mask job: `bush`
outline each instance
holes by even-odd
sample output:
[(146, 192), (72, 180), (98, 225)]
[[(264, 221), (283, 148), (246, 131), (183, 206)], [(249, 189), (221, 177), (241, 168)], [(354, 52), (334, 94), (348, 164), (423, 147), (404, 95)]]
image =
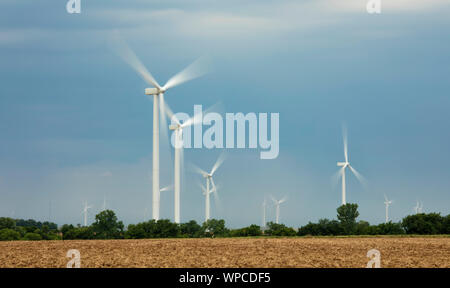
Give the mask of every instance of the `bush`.
[(260, 226), (253, 224), (248, 227), (240, 228), (242, 229), (237, 229), (230, 231), (230, 236), (233, 237), (242, 237), (257, 236), (261, 236), (262, 234), (262, 232)]
[(182, 237), (196, 238), (201, 236), (202, 228), (196, 221), (193, 220), (189, 221), (190, 222), (180, 224), (180, 232)]
[(223, 220), (211, 219), (203, 223), (202, 228), (203, 233), (207, 236), (215, 236), (224, 237), (229, 235), (229, 231), (225, 226), (225, 221)]
[(298, 231), (297, 235), (302, 236), (310, 235), (313, 236), (337, 235), (342, 235), (342, 229), (340, 224), (337, 220), (320, 219), (318, 224), (309, 222), (308, 224), (304, 226), (299, 228)]
[(401, 223), (392, 223), (391, 221), (387, 223), (382, 223), (377, 226), (377, 230), (378, 234), (385, 235), (398, 235), (405, 234), (405, 232), (403, 228), (402, 227)]
[(420, 214), (410, 215), (404, 218), (402, 222), (402, 225), (405, 230), (407, 234), (442, 234), (446, 233), (445, 229), (446, 230), (444, 222), (444, 217), (437, 213), (430, 213), (428, 214), (422, 213)]
[(450, 234), (450, 215), (448, 215), (443, 219), (442, 232), (440, 233), (445, 234)]
[(130, 224), (125, 234), (125, 238), (130, 239), (158, 238), (172, 238), (179, 237), (180, 233), (180, 229), (178, 224), (170, 222), (170, 220), (164, 219), (158, 221), (152, 220), (134, 225), (135, 224)]
[(19, 240), (20, 238), (20, 233), (12, 229), (6, 228), (0, 230), (0, 241), (8, 241)]
[(24, 235), (24, 240), (28, 240), (33, 241), (42, 240), (42, 239), (41, 235), (36, 233), (29, 232)]
[(292, 228), (288, 227), (283, 224), (278, 224), (271, 222), (267, 223), (268, 229), (264, 232), (268, 235), (273, 236), (294, 236), (297, 234), (295, 230)]
[(5, 229), (14, 229), (16, 225), (16, 221), (15, 223), (14, 219), (6, 217), (0, 217), (0, 230)]

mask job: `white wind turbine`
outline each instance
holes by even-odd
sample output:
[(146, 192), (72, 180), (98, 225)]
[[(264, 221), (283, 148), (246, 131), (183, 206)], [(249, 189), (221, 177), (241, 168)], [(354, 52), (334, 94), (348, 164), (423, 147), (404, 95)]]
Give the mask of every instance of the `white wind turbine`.
[(280, 204), (284, 203), (286, 201), (286, 197), (284, 197), (280, 200), (276, 200), (273, 196), (272, 198), (272, 202), (273, 200), (275, 207), (276, 205), (276, 224), (279, 224), (280, 208)]
[(416, 201), (416, 205), (417, 206), (413, 207), (413, 209), (415, 213), (416, 214), (423, 213), (423, 203), (422, 203), (418, 201)]
[(346, 205), (346, 177), (345, 172), (348, 167), (351, 171), (361, 183), (364, 183), (365, 181), (362, 175), (351, 166), (349, 162), (348, 151), (347, 136), (347, 132), (345, 128), (343, 128), (343, 132), (344, 152), (345, 162), (337, 162), (337, 166), (343, 167), (337, 172), (341, 175), (342, 191), (342, 205)]
[(384, 194), (385, 201), (384, 203), (386, 207), (386, 209), (385, 214), (386, 212), (385, 219), (385, 223), (388, 223), (389, 221), (389, 216), (388, 212), (389, 206), (390, 205), (394, 202), (392, 200), (388, 200), (387, 196), (385, 195)]
[(88, 206), (87, 201), (85, 201), (83, 209), (82, 214), (84, 214), (84, 225), (86, 228), (87, 224), (88, 210), (89, 209), (93, 208), (91, 207), (93, 206)]
[(260, 226), (264, 229), (265, 228), (267, 223), (266, 222), (266, 208), (267, 204), (265, 196), (264, 199), (262, 206), (262, 226)]
[(102, 207), (102, 211), (106, 211), (107, 209), (105, 208), (107, 208), (106, 193), (104, 193), (103, 202)]
[(202, 122), (201, 117), (196, 117), (199, 115), (195, 115), (182, 123), (181, 122), (172, 111), (169, 106), (165, 103), (165, 110), (168, 116), (176, 124), (170, 124), (169, 129), (174, 131), (174, 138), (173, 145), (175, 150), (174, 165), (174, 219), (175, 223), (180, 223), (180, 201), (181, 179), (181, 168), (183, 160), (183, 148), (184, 144), (183, 137), (183, 129), (192, 125), (195, 125)]
[[(117, 41), (118, 47), (117, 45), (119, 55), (149, 84), (154, 88), (145, 88), (145, 94), (153, 97), (153, 171), (153, 179), (152, 184), (153, 188), (152, 203), (152, 207), (153, 219), (159, 220), (160, 197), (159, 174), (159, 113), (161, 109), (161, 115), (164, 115), (164, 94), (167, 90), (183, 83), (199, 77), (207, 73), (208, 71), (205, 58), (200, 58), (198, 59), (179, 73), (170, 78), (164, 86), (160, 86), (159, 84), (134, 53), (124, 41)], [(163, 124), (163, 129), (167, 129), (167, 126)], [(161, 118), (165, 121), (165, 115)]]
[[(206, 180), (206, 188), (203, 187), (204, 191), (205, 199), (205, 222), (209, 220), (210, 218), (210, 195), (213, 191), (214, 192), (216, 201), (218, 200), (217, 188), (214, 182), (213, 177), (214, 174), (217, 170), (222, 164), (224, 160), (225, 159), (224, 154), (221, 154), (212, 168), (210, 172), (211, 173), (208, 173), (201, 169), (195, 166), (194, 165), (195, 170), (203, 176)], [(210, 183), (211, 183), (212, 189), (211, 191), (210, 187)]]

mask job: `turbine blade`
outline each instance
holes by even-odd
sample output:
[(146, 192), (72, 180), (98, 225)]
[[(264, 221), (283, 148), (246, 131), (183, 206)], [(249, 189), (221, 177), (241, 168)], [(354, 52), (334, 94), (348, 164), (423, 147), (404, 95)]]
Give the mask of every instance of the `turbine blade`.
[(384, 195), (385, 201), (388, 202), (389, 201), (385, 193)]
[(166, 114), (164, 115), (166, 116), (170, 119), (174, 119), (179, 126), (180, 124), (179, 120), (178, 120), (170, 107), (163, 99), (163, 97), (161, 97), (162, 102), (164, 102), (164, 111), (161, 112)]
[(343, 125), (342, 131), (343, 135), (343, 139), (344, 149), (345, 162), (348, 163), (348, 146), (347, 133), (347, 129), (345, 125)]
[(201, 188), (203, 192), (203, 195), (206, 195), (206, 190), (205, 186), (199, 183), (198, 184)]
[(367, 188), (367, 180), (355, 169), (350, 165), (348, 165), (348, 166), (353, 173), (361, 184), (363, 185), (366, 190)]
[(279, 202), (279, 204), (284, 203), (287, 199), (286, 195), (285, 197), (282, 198)]
[(276, 206), (278, 203), (278, 202), (271, 194), (270, 198), (271, 196), (271, 200), (275, 203)]
[(342, 172), (344, 168), (345, 170), (344, 166), (342, 167), (335, 173), (333, 175), (331, 178), (332, 186), (333, 190), (338, 184), (339, 182), (339, 178), (342, 176)]
[(160, 192), (168, 191), (173, 189), (173, 185), (169, 185), (160, 189)]
[(212, 177), (210, 178), (212, 186), (213, 187), (212, 192), (214, 192), (216, 195), (217, 190), (216, 192), (217, 188)]
[(115, 50), (118, 55), (129, 65), (148, 83), (157, 88), (161, 88), (158, 83), (147, 69), (142, 63), (131, 48), (128, 45), (116, 32), (113, 37), (114, 37)]
[(191, 163), (190, 165), (191, 165), (193, 171), (202, 175), (203, 176), (207, 176), (208, 174), (208, 173), (197, 166)]
[(221, 153), (213, 167), (210, 174), (213, 175), (216, 171), (222, 164), (225, 159), (225, 154), (223, 153)]
[[(198, 116), (199, 116), (200, 112), (199, 114), (196, 114), (192, 117), (186, 121), (181, 125), (182, 128), (193, 125), (201, 124), (203, 121), (204, 120), (200, 117), (195, 117)], [(221, 105), (221, 102), (219, 102), (202, 111), (202, 114), (206, 114), (215, 110), (215, 108)]]
[(167, 81), (163, 88), (166, 90), (186, 82), (202, 76), (208, 73), (210, 69), (209, 70), (210, 65), (210, 61), (209, 57), (203, 57), (199, 58), (183, 70), (175, 75)]

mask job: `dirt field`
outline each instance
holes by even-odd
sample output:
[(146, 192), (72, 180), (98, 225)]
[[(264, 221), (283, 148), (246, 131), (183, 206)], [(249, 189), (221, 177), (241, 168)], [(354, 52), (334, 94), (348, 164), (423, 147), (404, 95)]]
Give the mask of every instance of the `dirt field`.
[(366, 256), (368, 250), (377, 248), (381, 253), (381, 267), (450, 267), (450, 238), (268, 238), (264, 239), (260, 238), (229, 238), (227, 239), (166, 239), (144, 240), (100, 240), (78, 241), (40, 241), (36, 242), (26, 241), (0, 242), (0, 267), (65, 267), (68, 260), (65, 253), (70, 249), (78, 249), (81, 254), (81, 267), (365, 267), (369, 259)]

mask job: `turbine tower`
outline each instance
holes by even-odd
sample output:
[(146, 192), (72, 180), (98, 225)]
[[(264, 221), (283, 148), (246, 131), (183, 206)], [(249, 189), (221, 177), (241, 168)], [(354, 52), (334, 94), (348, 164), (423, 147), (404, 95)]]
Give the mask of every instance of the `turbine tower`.
[(286, 201), (286, 197), (285, 197), (280, 200), (276, 200), (273, 196), (272, 199), (276, 207), (276, 224), (279, 224), (280, 208), (280, 204), (284, 203)]
[[(209, 220), (210, 218), (210, 193), (214, 193), (216, 202), (218, 199), (217, 188), (214, 182), (213, 177), (214, 174), (217, 170), (222, 164), (224, 160), (225, 159), (224, 154), (221, 154), (214, 165), (211, 170), (212, 171), (208, 173), (201, 169), (195, 166), (194, 167), (197, 171), (199, 173), (206, 179), (206, 188), (203, 187), (204, 191), (205, 199), (205, 222)], [(210, 190), (210, 189), (210, 184), (211, 182), (212, 190)]]
[(389, 216), (388, 212), (389, 206), (390, 205), (394, 202), (392, 200), (388, 200), (387, 196), (385, 195), (384, 194), (385, 201), (384, 203), (386, 207), (386, 208), (385, 214), (386, 213), (385, 217), (386, 215), (385, 219), (385, 223), (388, 223), (389, 221)]
[(266, 210), (267, 202), (266, 204), (266, 199), (264, 196), (264, 200), (262, 206), (262, 226), (260, 226), (264, 229), (266, 226)]
[(103, 202), (102, 207), (102, 211), (106, 211), (107, 209), (106, 210), (107, 204), (106, 197), (106, 193), (104, 193)]
[(87, 224), (87, 219), (88, 213), (88, 209), (91, 209), (92, 207), (93, 206), (88, 206), (87, 201), (85, 201), (82, 213), (84, 214), (84, 225), (86, 228)]
[(349, 160), (348, 153), (347, 136), (347, 132), (345, 128), (343, 128), (343, 132), (344, 152), (344, 156), (345, 162), (337, 162), (337, 166), (338, 166), (342, 168), (337, 172), (339, 173), (341, 177), (342, 189), (342, 205), (346, 205), (346, 175), (345, 173), (347, 168), (349, 168), (351, 172), (355, 175), (358, 180), (363, 184), (364, 180), (363, 176), (350, 165)]
[(180, 223), (180, 199), (181, 181), (180, 177), (181, 173), (181, 168), (183, 157), (183, 147), (184, 143), (183, 138), (183, 129), (192, 125), (194, 125), (202, 122), (201, 117), (196, 117), (199, 115), (195, 115), (191, 118), (187, 120), (182, 123), (181, 122), (172, 111), (166, 103), (165, 111), (168, 116), (175, 124), (170, 125), (169, 128), (170, 130), (174, 131), (174, 139), (173, 143), (175, 151), (174, 164), (174, 223)]
[[(161, 115), (165, 121), (164, 104), (164, 94), (167, 90), (183, 83), (199, 77), (207, 73), (206, 63), (204, 58), (200, 58), (180, 72), (169, 79), (165, 85), (161, 86), (159, 84), (138, 58), (128, 45), (123, 41), (118, 41), (118, 53), (145, 81), (153, 87), (145, 89), (145, 95), (152, 96), (153, 98), (153, 168), (152, 187), (153, 191), (152, 200), (152, 214), (154, 220), (159, 220), (160, 200), (159, 171), (159, 112), (162, 111)], [(162, 129), (168, 129), (164, 124)]]

